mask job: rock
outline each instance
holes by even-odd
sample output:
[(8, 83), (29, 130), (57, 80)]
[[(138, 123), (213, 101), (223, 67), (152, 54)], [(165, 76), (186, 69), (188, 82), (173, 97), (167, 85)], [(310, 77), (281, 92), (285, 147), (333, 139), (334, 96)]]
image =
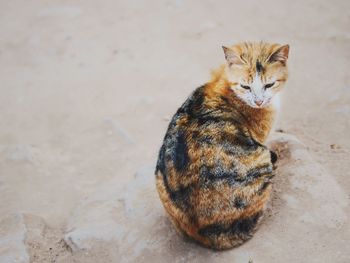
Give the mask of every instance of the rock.
[(62, 237), (63, 235), (61, 230), (59, 229), (50, 228), (41, 217), (35, 215), (18, 213), (16, 214), (11, 214), (4, 217), (0, 220), (0, 263), (6, 263), (53, 262), (71, 262), (65, 260), (70, 256), (70, 252)]
[(135, 262), (139, 260), (157, 262), (164, 262), (163, 258), (178, 258), (181, 253), (181, 263), (195, 256), (190, 250), (192, 248), (202, 252), (202, 256), (196, 256), (204, 259), (214, 254), (209, 250), (199, 247), (191, 242), (184, 240), (179, 236), (171, 225), (166, 216), (163, 208), (159, 200), (155, 187), (154, 166), (148, 166), (139, 170), (132, 181), (125, 187), (120, 187), (117, 183), (109, 185), (101, 189), (91, 196), (85, 199), (77, 209), (68, 224), (64, 239), (69, 246), (74, 252), (89, 251), (93, 250), (101, 244), (103, 244), (103, 250), (110, 255), (110, 260), (117, 257), (120, 258), (120, 262)]
[(30, 262), (70, 262), (64, 260), (70, 256), (70, 251), (67, 246), (63, 240), (63, 235), (62, 230), (54, 228), (49, 227), (46, 223), (41, 217), (35, 215), (27, 214), (23, 214), (24, 221), (26, 228), (26, 238), (25, 242), (30, 258)]
[(300, 219), (310, 223), (333, 228), (345, 223), (347, 219), (346, 213), (344, 211), (348, 204), (346, 194), (327, 170), (320, 164), (314, 160), (304, 145), (292, 135), (284, 134), (278, 134), (278, 138), (271, 142), (271, 146), (278, 152), (283, 154), (280, 149), (288, 145), (288, 158), (284, 158), (283, 163), (283, 173), (290, 174), (289, 181), (291, 185), (291, 190), (300, 192), (295, 195), (295, 200), (291, 203), (304, 202), (304, 207), (299, 207)]
[(26, 234), (26, 228), (24, 223), (24, 219), (22, 214), (10, 214), (0, 219), (0, 263), (29, 263), (29, 256), (27, 252), (25, 244)]
[[(100, 241), (115, 242), (126, 236), (130, 230), (132, 222), (127, 220), (131, 217), (135, 217), (137, 206), (132, 209), (131, 204), (135, 198), (140, 198), (139, 193), (135, 193), (140, 185), (141, 181), (148, 175), (139, 172), (135, 177), (135, 181), (123, 188), (114, 183), (101, 188), (94, 194), (86, 198), (79, 206), (68, 223), (66, 233), (64, 239), (73, 251), (88, 250), (92, 248), (96, 242)], [(146, 181), (142, 188), (146, 191), (151, 185)], [(152, 194), (152, 188), (148, 191)]]

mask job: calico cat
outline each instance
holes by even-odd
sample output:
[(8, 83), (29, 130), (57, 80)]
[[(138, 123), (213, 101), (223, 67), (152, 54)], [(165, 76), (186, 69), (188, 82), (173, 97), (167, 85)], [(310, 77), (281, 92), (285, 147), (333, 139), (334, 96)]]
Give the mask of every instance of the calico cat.
[(208, 247), (221, 250), (234, 247), (251, 238), (258, 225), (271, 192), (271, 179), (274, 175), (273, 166), (277, 159), (276, 155), (263, 145), (273, 125), (276, 110), (274, 104), (276, 94), (283, 88), (288, 76), (286, 64), (289, 52), (289, 45), (261, 43), (240, 43), (229, 48), (223, 47), (227, 62), (214, 72), (211, 81), (195, 90), (175, 114), (170, 123), (160, 150), (156, 170), (156, 185), (162, 203), (172, 222), (178, 231)]

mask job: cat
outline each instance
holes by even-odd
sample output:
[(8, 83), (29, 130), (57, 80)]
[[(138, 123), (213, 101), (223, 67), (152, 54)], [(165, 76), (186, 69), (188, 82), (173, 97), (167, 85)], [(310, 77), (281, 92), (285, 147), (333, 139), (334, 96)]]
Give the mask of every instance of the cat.
[(226, 63), (213, 72), (211, 81), (196, 89), (176, 112), (170, 123), (160, 150), (155, 172), (158, 194), (170, 219), (177, 230), (206, 247), (221, 250), (236, 247), (252, 237), (261, 219), (271, 192), (271, 180), (274, 175), (273, 166), (277, 159), (277, 155), (268, 149), (264, 144), (274, 123), (276, 109), (274, 101), (285, 84), (288, 76), (287, 63), (289, 52), (289, 45), (244, 42), (228, 47), (223, 47)]

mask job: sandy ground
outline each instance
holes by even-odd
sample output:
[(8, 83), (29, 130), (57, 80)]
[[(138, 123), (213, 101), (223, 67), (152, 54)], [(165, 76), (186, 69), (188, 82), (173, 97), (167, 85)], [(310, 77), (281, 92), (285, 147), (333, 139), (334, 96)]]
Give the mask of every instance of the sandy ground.
[[(24, 1), (13, 0), (0, 2), (0, 262), (100, 262), (162, 262), (166, 261), (185, 262), (247, 262), (251, 259), (255, 262), (350, 262), (349, 242), (350, 238), (349, 216), (350, 168), (350, 12), (350, 2), (345, 0), (279, 1), (181, 1), (62, 1)], [(290, 79), (285, 91), (281, 117), (278, 128), (297, 137), (303, 146), (295, 147), (292, 138), (288, 143), (294, 157), (287, 156), (281, 164), (281, 174), (287, 176), (276, 179), (274, 204), (269, 213), (273, 220), (266, 219), (256, 237), (245, 245), (232, 251), (220, 253), (201, 248), (178, 237), (169, 224), (154, 192), (152, 171), (169, 119), (192, 90), (208, 80), (210, 71), (224, 61), (221, 46), (245, 40), (264, 40), (290, 44)], [(118, 244), (125, 231), (130, 234), (126, 242), (131, 242), (129, 246)], [(140, 204), (134, 199), (139, 196), (156, 207)], [(307, 161), (299, 166), (299, 148)], [(142, 187), (149, 184), (151, 190), (144, 196)], [(146, 183), (137, 181), (138, 174), (146, 178)], [(280, 137), (278, 148), (284, 145)], [(139, 216), (148, 216), (143, 222)], [(90, 241), (84, 244), (87, 235)], [(296, 177), (287, 177), (294, 173)]]

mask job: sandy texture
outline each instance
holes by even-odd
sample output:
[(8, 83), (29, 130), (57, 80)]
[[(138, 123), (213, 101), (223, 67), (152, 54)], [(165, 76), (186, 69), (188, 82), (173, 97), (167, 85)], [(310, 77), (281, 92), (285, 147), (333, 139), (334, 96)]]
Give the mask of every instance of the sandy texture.
[[(350, 2), (317, 0), (303, 1), (244, 1), (239, 4), (232, 1), (61, 1), (1, 1), (0, 13), (0, 262), (139, 262), (172, 260), (176, 262), (254, 262), (349, 262), (350, 216), (349, 200), (350, 184), (350, 74)], [(153, 167), (170, 117), (193, 89), (208, 80), (210, 70), (225, 60), (220, 46), (243, 40), (264, 40), (290, 44), (290, 79), (285, 90), (281, 116), (278, 128), (296, 137), (285, 134), (276, 134), (272, 143), (282, 155), (275, 183), (274, 197), (265, 220), (254, 238), (240, 248), (220, 253), (202, 248), (177, 236), (167, 220), (154, 190)]]

